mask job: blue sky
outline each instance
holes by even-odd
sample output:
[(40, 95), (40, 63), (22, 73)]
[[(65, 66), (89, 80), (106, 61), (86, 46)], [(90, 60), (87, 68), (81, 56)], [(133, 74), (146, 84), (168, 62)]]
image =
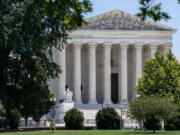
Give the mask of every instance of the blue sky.
[[(89, 17), (103, 13), (114, 10), (121, 10), (130, 13), (134, 15), (138, 12), (139, 5), (138, 1), (140, 0), (89, 0), (92, 2), (93, 6), (93, 12), (90, 13), (86, 15), (86, 18)], [(159, 23), (167, 25), (177, 29), (177, 31), (174, 35), (173, 38), (173, 46), (172, 50), (175, 56), (180, 58), (180, 4), (177, 3), (177, 0), (157, 0), (157, 2), (160, 1), (162, 2), (162, 6), (164, 11), (168, 12), (169, 14), (172, 18), (166, 22), (164, 21), (159, 22)]]

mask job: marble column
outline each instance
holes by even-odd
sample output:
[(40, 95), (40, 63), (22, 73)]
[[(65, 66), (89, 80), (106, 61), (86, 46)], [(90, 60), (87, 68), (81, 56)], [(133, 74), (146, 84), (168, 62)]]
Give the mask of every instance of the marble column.
[(167, 52), (168, 54), (171, 49), (172, 45), (171, 43), (170, 43), (168, 43), (164, 45), (164, 53), (166, 56)]
[(119, 103), (126, 101), (126, 103), (128, 98), (127, 91), (127, 55), (128, 43), (121, 43), (119, 47), (119, 89), (118, 94), (119, 92), (119, 99), (118, 97)]
[(80, 104), (82, 103), (81, 96), (81, 45), (80, 43), (76, 43), (74, 44), (73, 45), (73, 57), (74, 61), (73, 74), (73, 89), (74, 101), (76, 104)]
[(155, 58), (155, 54), (157, 50), (158, 44), (157, 43), (153, 43), (149, 45), (149, 59), (154, 59)]
[[(142, 55), (143, 45), (145, 44), (141, 43), (136, 43), (135, 46), (135, 58), (136, 62), (135, 69), (135, 87), (138, 85), (138, 81), (142, 75)], [(134, 87), (134, 91), (133, 96), (137, 96), (137, 91), (136, 93), (135, 89)]]
[(103, 46), (103, 103), (106, 104), (112, 104), (111, 95), (111, 45), (113, 44), (109, 43), (105, 43)]
[(60, 65), (61, 73), (60, 72), (59, 77), (57, 81), (58, 88), (57, 93), (57, 98), (58, 98), (57, 100), (58, 104), (60, 100), (64, 99), (64, 95), (66, 88), (66, 51), (65, 47), (60, 50), (60, 51), (58, 50), (57, 58), (58, 60), (58, 64)]
[[(56, 78), (56, 79), (49, 80), (48, 83), (49, 88), (53, 95), (55, 96), (56, 100), (56, 104), (60, 103), (59, 102), (58, 91), (59, 90), (58, 83), (58, 79), (60, 78)], [(55, 64), (59, 64), (58, 61), (59, 63), (58, 49), (54, 48), (52, 50), (52, 57), (49, 56), (49, 59), (53, 60), (53, 62), (57, 63)]]
[(89, 63), (89, 76), (88, 74), (89, 80), (88, 86), (89, 94), (89, 104), (97, 104), (96, 97), (96, 44), (94, 43), (90, 43), (88, 46), (88, 55), (89, 61), (88, 59)]

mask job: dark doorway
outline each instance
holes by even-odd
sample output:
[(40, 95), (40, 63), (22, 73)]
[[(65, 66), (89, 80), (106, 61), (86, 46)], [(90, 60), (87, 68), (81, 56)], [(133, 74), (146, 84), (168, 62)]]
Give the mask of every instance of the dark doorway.
[(118, 101), (118, 73), (112, 73), (111, 76), (111, 98), (113, 103), (116, 104)]

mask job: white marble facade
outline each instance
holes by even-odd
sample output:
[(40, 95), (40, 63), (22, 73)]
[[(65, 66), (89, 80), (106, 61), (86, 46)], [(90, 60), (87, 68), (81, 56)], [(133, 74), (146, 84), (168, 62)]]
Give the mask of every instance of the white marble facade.
[(122, 11), (113, 11), (97, 16), (88, 19), (89, 24), (83, 28), (75, 31), (71, 33), (71, 39), (68, 40), (67, 44), (62, 51), (54, 50), (55, 61), (61, 65), (62, 74), (61, 72), (58, 79), (52, 81), (51, 86), (52, 91), (56, 96), (58, 105), (60, 100), (64, 99), (63, 94), (67, 87), (73, 92), (73, 100), (75, 104), (75, 107), (86, 110), (90, 108), (93, 110), (97, 110), (103, 104), (111, 106), (116, 108), (123, 101), (128, 101), (137, 95), (135, 89), (134, 89), (137, 84), (138, 80), (142, 75), (143, 73), (142, 69), (146, 60), (153, 58), (156, 51), (160, 51), (164, 53), (168, 52), (172, 46), (172, 36), (176, 30), (172, 28), (163, 25), (148, 21), (143, 22), (138, 18)]

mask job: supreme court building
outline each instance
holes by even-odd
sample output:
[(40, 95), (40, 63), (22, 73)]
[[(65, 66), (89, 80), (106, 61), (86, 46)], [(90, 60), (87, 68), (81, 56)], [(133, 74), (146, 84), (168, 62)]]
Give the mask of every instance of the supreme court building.
[(62, 51), (54, 50), (54, 59), (60, 65), (62, 72), (57, 79), (52, 81), (50, 85), (52, 92), (56, 95), (57, 103), (58, 105), (64, 98), (64, 93), (68, 87), (73, 93), (74, 107), (79, 109), (84, 112), (85, 119), (92, 119), (95, 117), (95, 113), (103, 106), (107, 106), (114, 107), (118, 111), (121, 102), (127, 102), (137, 95), (135, 88), (138, 82), (138, 79), (142, 76), (143, 72), (142, 70), (146, 60), (153, 59), (156, 51), (161, 51), (162, 53), (166, 53), (172, 48), (172, 36), (176, 30), (170, 27), (149, 21), (143, 21), (137, 17), (121, 11), (117, 10), (95, 16), (87, 19), (88, 24), (81, 29), (75, 31), (70, 34), (70, 38)]

